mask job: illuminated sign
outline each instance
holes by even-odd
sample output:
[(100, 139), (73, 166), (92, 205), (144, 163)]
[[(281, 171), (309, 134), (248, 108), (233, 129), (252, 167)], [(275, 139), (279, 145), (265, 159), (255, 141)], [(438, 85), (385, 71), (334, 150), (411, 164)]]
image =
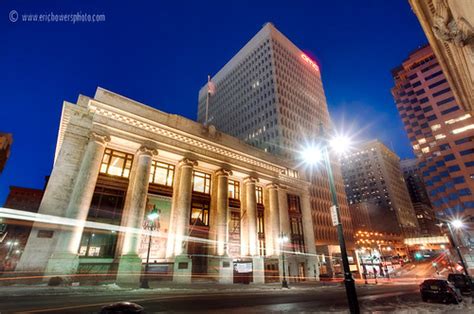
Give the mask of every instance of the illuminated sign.
[(301, 54), (301, 57), (316, 70), (319, 72), (319, 68), (318, 65), (305, 54), (303, 54), (305, 53)]

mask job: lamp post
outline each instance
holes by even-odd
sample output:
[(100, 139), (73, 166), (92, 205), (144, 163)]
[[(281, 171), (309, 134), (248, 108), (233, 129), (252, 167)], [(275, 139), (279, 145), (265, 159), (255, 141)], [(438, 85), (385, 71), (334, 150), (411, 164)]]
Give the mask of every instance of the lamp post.
[(325, 165), (328, 177), (333, 206), (331, 208), (335, 217), (333, 217), (337, 230), (339, 246), (340, 246), (342, 260), (344, 273), (344, 281), (349, 307), (351, 313), (358, 313), (360, 312), (358, 300), (355, 286), (355, 282), (351, 274), (343, 231), (343, 227), (341, 222), (338, 202), (335, 184), (330, 161), (328, 146), (330, 146), (336, 151), (341, 153), (350, 146), (347, 138), (341, 137), (333, 138), (330, 142), (327, 138), (326, 140), (322, 123), (320, 123), (320, 132), (319, 136), (320, 140), (320, 148), (318, 149), (314, 146), (306, 150), (303, 157), (305, 161), (311, 164), (314, 164), (322, 159)]
[(282, 288), (289, 288), (288, 283), (286, 279), (286, 269), (285, 262), (284, 245), (287, 241), (288, 243), (288, 237), (282, 232), (281, 232), (278, 241), (279, 239), (280, 246), (280, 250), (282, 258), (283, 279), (282, 282)]
[(140, 287), (142, 288), (149, 289), (148, 277), (147, 276), (149, 265), (150, 250), (151, 250), (152, 235), (153, 231), (157, 230), (158, 225), (156, 223), (156, 219), (160, 218), (159, 217), (158, 208), (157, 210), (155, 206), (150, 213), (147, 216), (143, 224), (144, 229), (149, 231), (148, 247), (147, 251), (147, 255), (145, 267), (144, 274), (142, 277), (141, 285)]
[(456, 219), (450, 222), (447, 222), (446, 224), (448, 228), (452, 245), (454, 246), (459, 258), (465, 274), (468, 278), (470, 278), (464, 259), (460, 251), (455, 235), (453, 231), (453, 226), (455, 229), (459, 229), (463, 227), (463, 224), (461, 220)]

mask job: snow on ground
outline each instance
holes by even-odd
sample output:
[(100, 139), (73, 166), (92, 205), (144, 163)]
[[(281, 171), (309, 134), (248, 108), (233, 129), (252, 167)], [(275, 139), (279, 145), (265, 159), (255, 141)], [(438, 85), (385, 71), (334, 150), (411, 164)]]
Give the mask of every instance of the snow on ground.
[(459, 304), (453, 304), (431, 303), (419, 301), (406, 301), (400, 302), (397, 298), (392, 302), (385, 302), (382, 304), (370, 303), (362, 305), (362, 311), (369, 313), (395, 313), (399, 314), (438, 313), (474, 313), (474, 305), (471, 297), (464, 297), (462, 302)]

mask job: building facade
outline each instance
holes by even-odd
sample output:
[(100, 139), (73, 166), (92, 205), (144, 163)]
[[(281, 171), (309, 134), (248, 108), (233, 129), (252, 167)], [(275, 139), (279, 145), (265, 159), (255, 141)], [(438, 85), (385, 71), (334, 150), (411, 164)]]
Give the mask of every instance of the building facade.
[[(435, 211), (436, 218), (441, 221), (450, 220), (454, 217), (463, 219), (467, 223), (473, 223), (474, 211), (474, 175), (474, 117), (461, 106), (456, 100), (440, 65), (429, 45), (416, 50), (398, 67), (392, 71), (395, 83), (392, 92), (398, 110), (418, 161), (431, 203)], [(474, 237), (472, 233), (466, 232), (466, 240), (463, 245), (468, 251), (474, 248)], [(474, 259), (469, 254), (465, 260), (474, 268)]]
[[(369, 214), (372, 225), (379, 231), (393, 233), (401, 233), (406, 237), (417, 234), (418, 225), (414, 210), (399, 165), (400, 160), (397, 155), (378, 140), (373, 140), (362, 144), (352, 152), (343, 156), (341, 160), (341, 164), (347, 196), (350, 205), (369, 202), (375, 207)], [(383, 224), (378, 224), (379, 221), (383, 221)]]
[[(251, 145), (258, 147), (269, 153), (297, 160), (305, 145), (311, 142), (318, 133), (321, 122), (327, 130), (331, 124), (321, 78), (320, 67), (269, 22), (220, 70), (211, 78), (211, 82), (200, 89), (198, 100), (198, 122), (215, 125), (218, 130), (232, 135)], [(336, 229), (332, 224), (329, 208), (332, 204), (326, 172), (322, 169), (315, 169), (309, 175), (312, 185), (310, 194), (313, 219), (317, 245), (334, 245), (338, 243)], [(338, 161), (333, 157), (333, 170), (345, 236), (351, 248), (353, 232)]]
[[(287, 262), (287, 275), (296, 280), (313, 280), (318, 278), (318, 271), (309, 195), (309, 184), (293, 169), (288, 167), (288, 161), (269, 155), (215, 129), (176, 115), (167, 114), (98, 87), (94, 98), (80, 96), (76, 104), (64, 102), (53, 170), (39, 209), (39, 214), (51, 218), (53, 225), (35, 224), (16, 270), (48, 274), (100, 273), (115, 276), (117, 283), (137, 285), (150, 244), (151, 267), (158, 275), (180, 282), (190, 282), (196, 278), (205, 278), (223, 283), (230, 283), (243, 276), (257, 284), (280, 279), (282, 254)], [(146, 216), (152, 211), (159, 214), (149, 243)], [(281, 232), (289, 237), (289, 243), (280, 243)]]
[(13, 142), (12, 135), (7, 133), (0, 133), (0, 174), (1, 174), (10, 155), (12, 142)]
[(469, 0), (409, 0), (414, 13), (416, 14), (447, 80), (451, 86), (452, 92), (460, 107), (467, 112), (472, 112), (474, 108), (474, 3)]
[[(32, 222), (16, 219), (2, 219), (0, 226), (0, 267), (5, 271), (13, 271), (15, 268), (25, 248), (32, 226)], [(10, 190), (4, 205), (2, 206), (5, 208), (35, 213), (37, 212), (43, 195), (43, 190), (22, 187), (10, 186)]]
[(420, 236), (436, 236), (440, 234), (440, 228), (436, 225), (437, 221), (426, 190), (425, 183), (424, 185), (422, 174), (418, 166), (418, 159), (405, 159), (400, 162), (401, 170), (403, 174), (410, 196), (413, 205), (420, 229)]

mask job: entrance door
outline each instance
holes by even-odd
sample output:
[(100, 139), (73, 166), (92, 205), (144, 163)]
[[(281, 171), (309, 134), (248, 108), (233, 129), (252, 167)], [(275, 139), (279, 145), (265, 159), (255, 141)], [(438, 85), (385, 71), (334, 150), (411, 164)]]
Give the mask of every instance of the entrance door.
[(188, 253), (191, 257), (192, 263), (192, 279), (203, 278), (207, 278), (207, 247), (205, 243), (195, 242), (189, 242)]
[(304, 263), (300, 263), (298, 269), (298, 276), (300, 281), (304, 281), (305, 279), (305, 265)]

